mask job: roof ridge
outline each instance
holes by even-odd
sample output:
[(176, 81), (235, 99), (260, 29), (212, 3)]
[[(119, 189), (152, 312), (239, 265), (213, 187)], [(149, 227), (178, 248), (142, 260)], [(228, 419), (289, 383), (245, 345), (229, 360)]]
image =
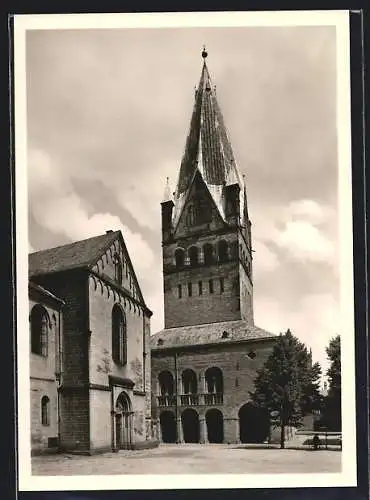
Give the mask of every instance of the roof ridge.
[(31, 252), (27, 255), (34, 255), (38, 253), (54, 250), (61, 248), (66, 247), (73, 245), (77, 243), (80, 243), (95, 239), (101, 238), (108, 235), (109, 234), (113, 234), (118, 233), (121, 231), (119, 230), (115, 230), (117, 231), (113, 231), (110, 233), (110, 231), (106, 231), (105, 233), (87, 238), (81, 239), (60, 245), (55, 246), (53, 247), (49, 247), (44, 249), (38, 250), (34, 252)]

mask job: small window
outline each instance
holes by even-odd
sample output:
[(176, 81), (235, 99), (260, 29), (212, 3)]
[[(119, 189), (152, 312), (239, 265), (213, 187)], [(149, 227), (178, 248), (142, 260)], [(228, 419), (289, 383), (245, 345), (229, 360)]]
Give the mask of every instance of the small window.
[(181, 299), (182, 297), (182, 288), (181, 284), (179, 285), (178, 286), (178, 298)]
[(221, 294), (224, 293), (224, 279), (222, 278), (220, 278), (220, 292)]
[(127, 342), (126, 319), (124, 313), (120, 306), (117, 304), (115, 304), (112, 309), (112, 351), (112, 358), (115, 363), (122, 366), (126, 364), (127, 360)]
[(195, 246), (189, 248), (188, 253), (190, 264), (192, 266), (196, 266), (198, 263), (198, 251), (197, 247), (193, 247)]
[(227, 331), (223, 331), (222, 336), (222, 338), (228, 338), (229, 337), (229, 333)]
[(213, 279), (209, 280), (209, 293), (212, 294), (213, 294), (214, 290), (213, 284), (213, 280), (211, 280)]
[(42, 305), (36, 304), (33, 308), (31, 312), (30, 318), (31, 338), (31, 352), (46, 357), (48, 354), (48, 341), (49, 319), (48, 314), (46, 310)]
[(191, 297), (192, 295), (192, 283), (188, 283), (188, 296)]
[(226, 241), (225, 240), (221, 240), (218, 245), (218, 252), (219, 262), (226, 262), (228, 259), (228, 246)]
[(239, 381), (237, 377), (235, 380), (235, 387), (238, 387), (239, 385)]
[(248, 353), (248, 357), (251, 359), (254, 359), (256, 356), (256, 354), (253, 350)]
[(199, 281), (198, 284), (199, 295), (202, 295), (203, 291), (202, 281)]
[(51, 425), (50, 424), (50, 414), (49, 416), (50, 410), (50, 401), (48, 397), (49, 396), (43, 396), (41, 400), (41, 421), (42, 425), (47, 426)]
[(211, 244), (207, 243), (203, 246), (204, 264), (207, 265), (212, 264), (213, 260), (213, 248)]
[(114, 256), (115, 277), (115, 281), (119, 284), (121, 285), (122, 283), (122, 265), (120, 257), (117, 253)]
[(163, 345), (164, 342), (162, 338), (159, 338), (157, 342), (158, 347), (159, 346)]
[(183, 249), (179, 248), (175, 250), (175, 257), (176, 267), (178, 267), (179, 268), (184, 266), (185, 257), (185, 253)]

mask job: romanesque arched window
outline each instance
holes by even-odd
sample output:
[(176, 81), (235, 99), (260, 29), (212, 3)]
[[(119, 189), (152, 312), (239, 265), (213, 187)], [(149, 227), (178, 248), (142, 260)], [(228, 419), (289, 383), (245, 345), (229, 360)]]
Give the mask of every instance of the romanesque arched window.
[(127, 340), (126, 323), (126, 319), (123, 310), (118, 304), (114, 304), (112, 311), (112, 358), (115, 363), (121, 365), (125, 365), (127, 361)]
[(115, 280), (120, 286), (122, 283), (122, 262), (120, 257), (119, 254), (116, 253), (114, 256), (114, 260), (115, 276)]
[(189, 248), (188, 253), (190, 264), (192, 266), (196, 266), (198, 263), (198, 251), (197, 247), (193, 246)]
[(196, 211), (194, 205), (190, 204), (187, 208), (186, 215), (186, 224), (187, 226), (191, 226), (195, 224), (195, 219)]
[(175, 252), (175, 257), (176, 267), (178, 267), (179, 268), (184, 266), (185, 258), (185, 253), (183, 249), (179, 248), (177, 248)]
[(43, 396), (41, 399), (41, 421), (42, 425), (46, 426), (50, 425), (50, 401), (48, 396)]
[(207, 243), (203, 246), (204, 262), (204, 264), (207, 265), (211, 264), (213, 261), (213, 248), (211, 244)]
[(225, 240), (221, 240), (218, 244), (218, 257), (220, 262), (226, 262), (228, 259), (228, 246), (226, 241)]
[(30, 317), (31, 337), (31, 352), (38, 355), (47, 356), (48, 352), (48, 341), (49, 319), (48, 314), (45, 308), (39, 304), (36, 304), (32, 309)]

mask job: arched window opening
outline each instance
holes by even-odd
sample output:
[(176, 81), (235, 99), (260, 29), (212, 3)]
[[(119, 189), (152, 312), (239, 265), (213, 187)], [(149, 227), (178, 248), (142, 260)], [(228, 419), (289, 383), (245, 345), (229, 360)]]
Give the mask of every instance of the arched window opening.
[(114, 261), (113, 259), (114, 264), (115, 274), (115, 280), (117, 283), (121, 285), (122, 283), (122, 262), (120, 257), (118, 253), (117, 252), (114, 256)]
[(197, 377), (194, 371), (190, 369), (187, 369), (182, 372), (181, 378), (182, 380), (182, 390), (183, 394), (196, 394), (197, 392)]
[(164, 371), (159, 374), (158, 379), (160, 391), (161, 396), (162, 395), (167, 395), (165, 394), (173, 395), (174, 393), (174, 379), (172, 373), (168, 371)]
[(127, 361), (127, 346), (126, 323), (126, 319), (121, 307), (117, 304), (114, 304), (112, 311), (112, 355), (113, 361), (117, 364), (121, 365), (125, 365)]
[(191, 226), (195, 224), (195, 209), (194, 205), (190, 205), (187, 207), (186, 218), (186, 225)]
[(175, 388), (174, 382), (174, 378), (171, 372), (167, 371), (163, 371), (158, 375), (159, 391), (158, 402), (159, 406), (170, 406), (175, 404), (174, 388)]
[(223, 393), (223, 377), (221, 369), (217, 367), (213, 367), (208, 369), (207, 369), (205, 373), (206, 385), (208, 393)]
[(37, 303), (32, 309), (30, 318), (31, 326), (31, 352), (43, 356), (48, 356), (48, 341), (49, 319), (48, 314), (45, 308)]
[(213, 260), (213, 248), (211, 244), (207, 243), (203, 246), (204, 262), (204, 264), (207, 265), (212, 264)]
[(50, 424), (50, 414), (49, 416), (50, 408), (50, 401), (48, 397), (49, 396), (43, 396), (41, 400), (41, 421), (42, 425), (47, 426), (51, 425)]
[(221, 240), (218, 244), (218, 254), (219, 262), (226, 262), (228, 259), (228, 245), (226, 241), (225, 240)]
[(185, 253), (183, 249), (179, 248), (175, 250), (175, 257), (176, 267), (179, 268), (184, 266), (185, 258)]
[(197, 247), (193, 246), (189, 248), (188, 252), (190, 264), (192, 266), (196, 266), (198, 263), (198, 251)]

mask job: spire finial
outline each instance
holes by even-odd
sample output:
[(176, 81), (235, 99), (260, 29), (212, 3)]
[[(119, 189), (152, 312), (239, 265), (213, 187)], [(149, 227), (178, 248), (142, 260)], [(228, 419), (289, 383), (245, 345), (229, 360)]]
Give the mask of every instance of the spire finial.
[(208, 54), (206, 50), (206, 46), (204, 45), (203, 44), (202, 57), (204, 60), (207, 58)]
[(172, 201), (171, 191), (169, 183), (169, 177), (166, 177), (166, 184), (164, 192), (164, 194), (162, 202)]

